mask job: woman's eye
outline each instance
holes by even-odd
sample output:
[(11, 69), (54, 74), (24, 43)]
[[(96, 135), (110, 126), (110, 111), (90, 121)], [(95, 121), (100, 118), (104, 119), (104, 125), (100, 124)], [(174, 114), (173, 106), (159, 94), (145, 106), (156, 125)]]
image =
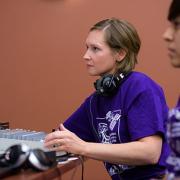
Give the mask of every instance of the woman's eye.
[(92, 50), (96, 52), (97, 50), (98, 52), (99, 48), (94, 46), (93, 48), (92, 46)]
[(178, 21), (174, 21), (172, 24), (173, 29), (176, 30), (180, 29), (180, 22)]
[(175, 30), (176, 30), (180, 29), (180, 22), (175, 22), (174, 25)]

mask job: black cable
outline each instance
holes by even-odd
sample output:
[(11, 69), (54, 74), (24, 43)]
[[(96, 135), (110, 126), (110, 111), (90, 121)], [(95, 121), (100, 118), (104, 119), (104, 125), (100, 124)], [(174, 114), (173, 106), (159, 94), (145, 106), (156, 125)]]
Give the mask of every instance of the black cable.
[[(72, 157), (78, 157), (76, 158), (80, 159), (81, 163), (81, 180), (84, 180), (84, 160), (82, 156), (76, 156), (72, 155)], [(76, 166), (71, 177), (71, 180), (73, 180), (75, 176), (75, 174), (77, 170), (77, 166)]]
[(84, 180), (84, 160), (82, 156), (79, 156), (79, 158), (81, 161), (81, 169), (82, 167), (81, 176), (81, 180)]
[(74, 169), (72, 174), (70, 180), (74, 180), (75, 175), (77, 170), (77, 165)]

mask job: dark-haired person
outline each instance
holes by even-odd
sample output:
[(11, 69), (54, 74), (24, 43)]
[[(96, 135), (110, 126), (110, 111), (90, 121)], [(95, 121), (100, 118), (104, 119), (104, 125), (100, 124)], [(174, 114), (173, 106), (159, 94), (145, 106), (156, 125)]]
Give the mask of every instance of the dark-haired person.
[(117, 180), (121, 179), (125, 180), (162, 179), (165, 173), (166, 168), (165, 161), (168, 155), (168, 146), (166, 140), (166, 134), (165, 127), (167, 114), (168, 110), (163, 92), (160, 86), (146, 75), (142, 73), (133, 71), (137, 62), (137, 57), (140, 47), (140, 40), (136, 30), (131, 24), (124, 20), (120, 20), (115, 18), (111, 18), (99, 22), (92, 27), (89, 32), (86, 41), (86, 45), (87, 49), (84, 58), (88, 73), (92, 76), (101, 76), (95, 83), (96, 91), (89, 96), (84, 102), (64, 123), (59, 126), (59, 130), (49, 134), (45, 139), (45, 146), (51, 148), (56, 144), (61, 145), (53, 149), (60, 152), (61, 150), (98, 160), (103, 161), (108, 172), (113, 180)]
[[(168, 130), (168, 137), (171, 149), (172, 149), (171, 155), (169, 156), (167, 160), (169, 173), (168, 178), (168, 180), (173, 179), (180, 179), (180, 96), (179, 98), (176, 107), (169, 111)], [(170, 6), (168, 15), (168, 19), (170, 23), (169, 27), (166, 30), (163, 36), (165, 41), (167, 42), (168, 54), (170, 58), (171, 62), (171, 65), (175, 68), (180, 68), (180, 0), (173, 0)]]

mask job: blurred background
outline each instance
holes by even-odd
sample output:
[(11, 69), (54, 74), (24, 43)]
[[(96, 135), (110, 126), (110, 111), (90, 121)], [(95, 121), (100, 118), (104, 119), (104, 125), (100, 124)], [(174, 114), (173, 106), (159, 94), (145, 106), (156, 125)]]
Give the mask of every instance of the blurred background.
[[(136, 28), (142, 40), (142, 47), (138, 59), (140, 60), (135, 70), (144, 72), (156, 81), (163, 87), (169, 107), (173, 107), (176, 103), (179, 93), (179, 86), (178, 81), (180, 73), (178, 69), (173, 69), (170, 64), (166, 49), (166, 45), (162, 38), (163, 33), (168, 24), (166, 19), (170, 0), (153, 0), (149, 1), (141, 0), (105, 0), (25, 0), (1, 0), (0, 3), (0, 122), (10, 121), (10, 128), (21, 128), (40, 131), (50, 132), (52, 128), (56, 127), (68, 117), (84, 100), (88, 96), (94, 91), (93, 83), (97, 77), (89, 77), (84, 63), (83, 56), (86, 50), (85, 41), (87, 35), (90, 27), (98, 21), (106, 18), (115, 17), (125, 19), (132, 23)], [(102, 163), (92, 160), (88, 160), (85, 164), (85, 179), (88, 180), (96, 179), (101, 180), (110, 179), (105, 170)], [(79, 168), (76, 179), (80, 178), (80, 170)]]

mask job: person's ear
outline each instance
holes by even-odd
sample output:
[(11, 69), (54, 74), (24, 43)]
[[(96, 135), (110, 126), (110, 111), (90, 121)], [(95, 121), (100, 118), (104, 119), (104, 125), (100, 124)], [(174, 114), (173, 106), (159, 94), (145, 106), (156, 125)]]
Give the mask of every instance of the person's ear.
[(118, 62), (122, 61), (125, 57), (127, 53), (125, 50), (122, 49), (120, 50), (117, 52), (116, 53), (115, 57), (116, 55), (115, 59), (116, 58), (117, 63)]

